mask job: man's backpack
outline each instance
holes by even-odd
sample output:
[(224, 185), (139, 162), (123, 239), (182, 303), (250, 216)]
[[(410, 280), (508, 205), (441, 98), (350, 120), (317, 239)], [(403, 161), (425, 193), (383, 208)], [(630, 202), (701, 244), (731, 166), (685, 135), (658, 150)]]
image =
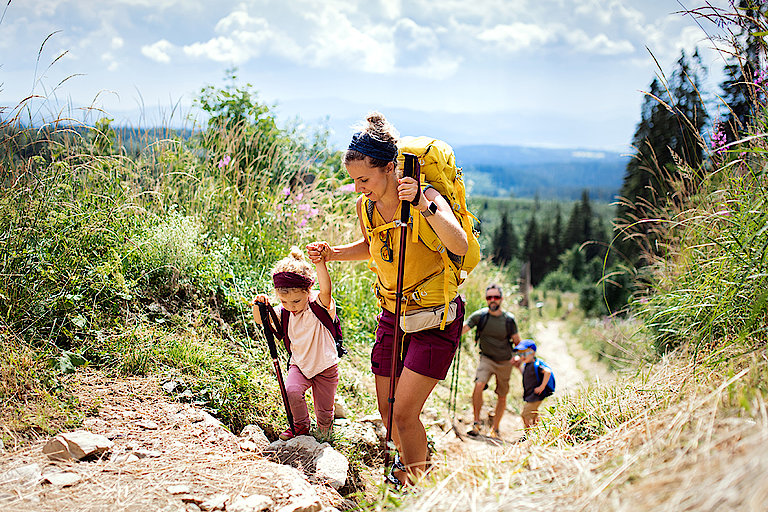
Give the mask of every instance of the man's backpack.
[[(327, 309), (315, 301), (309, 301), (309, 307), (322, 324), (329, 330), (335, 342), (339, 358), (348, 352), (343, 346), (343, 336), (340, 321), (337, 314), (336, 320), (332, 319)], [(290, 343), (290, 339), (288, 335), (288, 325), (291, 314), (288, 310), (282, 308), (280, 325), (281, 329), (281, 336), (288, 354), (291, 355)]]
[(555, 391), (556, 385), (554, 373), (549, 365), (543, 361), (538, 358), (534, 360), (534, 366), (538, 380), (540, 385), (543, 378), (544, 367), (545, 368), (550, 371), (550, 376), (546, 388), (543, 393), (540, 394), (540, 396), (545, 397), (552, 395)]
[[(506, 340), (511, 343), (512, 336), (516, 331), (516, 323), (513, 315), (508, 313), (504, 312), (506, 328)], [(478, 341), (481, 333), (488, 321), (490, 312), (486, 309), (479, 318), (475, 334), (475, 340)]]
[[(415, 137), (405, 136), (398, 141), (398, 166), (404, 169), (405, 153), (417, 155), (420, 167), (420, 180), (422, 187), (431, 186), (441, 194), (452, 208), (454, 214), (466, 234), (469, 246), (468, 251), (464, 256), (456, 255), (447, 250), (427, 222), (418, 215), (412, 215), (412, 242), (417, 242), (420, 238), (427, 247), (441, 255), (445, 269), (443, 291), (445, 310), (456, 295), (457, 288), (481, 260), (480, 248), (474, 224), (477, 219), (466, 207), (466, 195), (462, 170), (456, 166), (454, 153), (450, 145), (442, 141), (425, 136)], [(377, 233), (393, 227), (394, 223), (372, 228), (374, 203), (366, 198), (363, 220), (369, 239)], [(445, 327), (445, 314), (440, 329)], [(453, 280), (448, 272), (454, 275)]]

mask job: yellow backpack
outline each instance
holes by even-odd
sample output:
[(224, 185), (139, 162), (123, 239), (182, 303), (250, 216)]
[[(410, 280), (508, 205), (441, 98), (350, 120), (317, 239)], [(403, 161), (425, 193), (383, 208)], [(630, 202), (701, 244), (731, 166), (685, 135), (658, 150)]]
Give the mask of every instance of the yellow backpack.
[[(411, 215), (412, 229), (412, 242), (417, 242), (419, 238), (426, 246), (440, 254), (445, 268), (443, 293), (447, 312), (449, 303), (456, 295), (456, 288), (478, 264), (481, 257), (477, 233), (474, 228), (474, 222), (478, 219), (466, 208), (466, 193), (461, 169), (456, 166), (454, 153), (450, 145), (442, 141), (424, 136), (414, 137), (408, 136), (400, 139), (398, 143), (398, 168), (404, 168), (404, 153), (409, 153), (417, 156), (420, 166), (420, 179), (422, 187), (430, 186), (436, 189), (452, 207), (455, 216), (466, 233), (469, 247), (467, 253), (463, 256), (456, 255), (447, 250), (427, 222), (418, 215)], [(373, 203), (366, 199), (365, 206), (366, 213), (363, 217), (363, 223), (370, 238), (373, 233)], [(395, 224), (380, 226), (375, 230), (388, 229)], [(441, 329), (445, 327), (446, 317), (444, 312)], [(456, 279), (451, 279), (450, 271)]]

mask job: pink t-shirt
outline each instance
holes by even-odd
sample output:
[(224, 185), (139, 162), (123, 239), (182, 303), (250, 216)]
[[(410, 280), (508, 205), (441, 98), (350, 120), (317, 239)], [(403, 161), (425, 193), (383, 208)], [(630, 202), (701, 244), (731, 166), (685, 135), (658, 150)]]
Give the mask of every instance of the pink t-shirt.
[[(291, 341), (291, 362), (297, 365), (306, 378), (311, 378), (339, 362), (336, 345), (332, 335), (308, 306), (303, 311), (290, 315), (288, 326), (288, 335)], [(336, 319), (336, 309), (335, 302), (332, 298), (328, 310), (332, 319)], [(315, 301), (322, 306), (317, 299), (319, 292), (315, 290), (310, 292), (310, 300)]]

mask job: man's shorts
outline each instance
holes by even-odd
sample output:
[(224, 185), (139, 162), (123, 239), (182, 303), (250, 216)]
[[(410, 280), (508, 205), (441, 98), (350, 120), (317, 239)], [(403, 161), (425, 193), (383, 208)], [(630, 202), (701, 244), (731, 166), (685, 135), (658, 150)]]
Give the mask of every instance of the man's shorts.
[[(463, 322), (465, 306), (461, 299), (457, 298), (458, 305), (456, 319), (443, 330), (438, 327), (405, 335), (402, 342), (397, 370), (398, 377), (401, 373), (404, 366), (414, 372), (434, 379), (443, 380), (446, 376), (459, 342)], [(371, 354), (371, 367), (373, 374), (389, 378), (391, 370), (391, 358), (394, 339), (395, 314), (383, 308), (378, 318), (378, 326), (376, 332), (376, 341)]]
[(476, 372), (475, 382), (479, 382), (488, 383), (491, 375), (495, 375), (496, 379), (496, 389), (495, 391), (498, 396), (506, 396), (509, 391), (509, 382), (513, 366), (507, 361), (497, 362), (485, 355), (481, 355), (478, 364)]

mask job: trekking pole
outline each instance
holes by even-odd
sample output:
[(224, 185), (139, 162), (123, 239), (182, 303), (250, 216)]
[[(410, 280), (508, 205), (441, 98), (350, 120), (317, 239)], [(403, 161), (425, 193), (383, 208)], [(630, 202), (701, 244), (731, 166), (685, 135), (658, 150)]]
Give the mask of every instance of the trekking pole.
[[(392, 350), (388, 401), (389, 405), (389, 414), (387, 420), (387, 424), (385, 452), (385, 479), (390, 465), (390, 444), (392, 440), (392, 432), (395, 397), (397, 364), (398, 364), (401, 340), (400, 318), (403, 293), (403, 287), (406, 243), (407, 239), (407, 226), (410, 215), (410, 204), (404, 200), (401, 204), (401, 214), (398, 225), (401, 229), (397, 271), (396, 291), (394, 340)], [(415, 178), (420, 188), (419, 177), (419, 165), (416, 155), (404, 153), (404, 176)], [(420, 189), (413, 201), (420, 199)]]
[(291, 432), (295, 436), (296, 434), (294, 422), (280, 367), (277, 349), (274, 339), (274, 334), (272, 328), (270, 313), (271, 312), (272, 316), (276, 317), (271, 307), (266, 304), (258, 303), (259, 310), (266, 339), (273, 364), (285, 409), (287, 418)]

